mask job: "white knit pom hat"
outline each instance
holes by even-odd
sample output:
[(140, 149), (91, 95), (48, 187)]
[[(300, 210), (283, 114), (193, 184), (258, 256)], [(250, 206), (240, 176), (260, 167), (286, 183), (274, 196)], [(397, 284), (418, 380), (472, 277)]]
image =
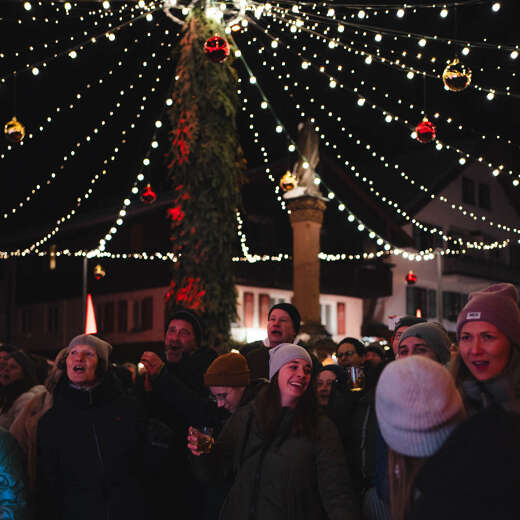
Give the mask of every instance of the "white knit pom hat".
[(383, 370), (376, 389), (376, 412), (381, 432), (386, 442), (395, 452), (412, 457), (428, 457), (434, 454), (449, 436), (453, 430), (463, 419), (465, 414), (462, 399), (449, 372), (437, 362), (421, 356), (415, 355), (391, 363)]

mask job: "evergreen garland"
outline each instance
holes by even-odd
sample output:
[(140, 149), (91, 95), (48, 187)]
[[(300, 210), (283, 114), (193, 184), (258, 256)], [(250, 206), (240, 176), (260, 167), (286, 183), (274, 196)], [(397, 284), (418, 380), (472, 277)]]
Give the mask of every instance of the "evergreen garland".
[(235, 212), (240, 203), (240, 178), (244, 160), (237, 133), (236, 120), (239, 103), (237, 93), (237, 74), (230, 64), (232, 58), (221, 64), (211, 62), (204, 54), (204, 42), (215, 34), (225, 34), (222, 27), (208, 20), (200, 10), (195, 9), (186, 23), (183, 37), (179, 43), (175, 85), (172, 94), (173, 103), (169, 116), (172, 124), (169, 173), (176, 195), (173, 205), (167, 212), (171, 222), (172, 251), (179, 257), (179, 261), (173, 264), (172, 279), (167, 296), (167, 313), (182, 308), (192, 309), (203, 316), (209, 346), (219, 347), (229, 340), (231, 322), (236, 318), (236, 292), (232, 270), (232, 246), (237, 241)]

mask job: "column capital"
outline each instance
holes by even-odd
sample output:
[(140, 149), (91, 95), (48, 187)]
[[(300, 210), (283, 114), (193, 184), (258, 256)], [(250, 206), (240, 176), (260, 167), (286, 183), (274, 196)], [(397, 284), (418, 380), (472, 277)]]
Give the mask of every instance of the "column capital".
[(289, 215), (291, 224), (304, 221), (311, 221), (321, 225), (323, 221), (323, 215), (326, 208), (325, 202), (321, 199), (317, 197), (307, 196), (303, 196), (287, 200), (287, 206), (290, 211), (290, 215)]

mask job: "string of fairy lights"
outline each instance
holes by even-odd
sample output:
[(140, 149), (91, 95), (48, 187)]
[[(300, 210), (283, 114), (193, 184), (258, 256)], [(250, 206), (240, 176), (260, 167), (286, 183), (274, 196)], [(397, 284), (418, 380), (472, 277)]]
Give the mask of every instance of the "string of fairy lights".
[[(78, 103), (85, 100), (85, 93), (97, 86), (104, 85), (107, 80), (116, 72), (117, 68), (123, 70), (129, 65), (125, 62), (118, 58), (117, 62), (109, 69), (96, 79), (88, 82), (74, 93), (69, 101), (58, 106), (49, 112), (47, 116), (44, 116), (40, 122), (36, 123), (34, 132), (42, 133), (48, 129), (55, 122), (54, 113), (58, 114), (68, 110), (80, 109)], [(39, 135), (30, 131), (21, 142), (16, 145), (9, 144), (4, 152), (0, 154), (0, 160), (4, 159), (8, 156), (8, 152), (17, 150), (26, 145), (27, 141), (34, 139)], [(160, 42), (159, 46), (171, 48), (172, 42)], [(130, 43), (133, 45), (142, 44), (142, 40), (136, 38)], [(123, 53), (127, 54), (129, 51), (129, 47), (123, 47)], [(142, 80), (142, 74), (138, 74), (137, 78)], [(170, 34), (167, 29), (164, 34), (167, 36)], [(152, 53), (152, 57), (155, 58), (156, 53)], [(147, 66), (142, 62), (143, 67)], [(151, 35), (148, 32), (148, 37)]]
[[(278, 41), (276, 38), (269, 35), (269, 24), (265, 29), (266, 34), (273, 38), (272, 45), (273, 47), (278, 46)], [(449, 124), (453, 124), (454, 120), (452, 116), (446, 117), (446, 122)], [(477, 131), (473, 131), (480, 135), (483, 140), (491, 138)], [(455, 123), (455, 125), (458, 130), (461, 130), (465, 127), (460, 123)], [(355, 76), (357, 72), (353, 69), (349, 71), (351, 75)], [(499, 140), (504, 139), (499, 135), (493, 137), (493, 139)], [(511, 140), (506, 138), (505, 141), (509, 144), (513, 144)], [(386, 90), (384, 93), (386, 99), (390, 94)], [(436, 112), (433, 117), (438, 118), (440, 117), (438, 112)], [(373, 84), (371, 87), (372, 91), (376, 91), (376, 87)], [(404, 100), (398, 99), (397, 102), (398, 104), (402, 104)], [(424, 110), (421, 110), (420, 114), (424, 116), (426, 114)], [(437, 143), (437, 148), (442, 148), (442, 144)], [(296, 41), (297, 36), (294, 34), (291, 35)], [(290, 49), (290, 45), (286, 44), (286, 48)], [(304, 68), (308, 64), (302, 63)], [(338, 70), (342, 70), (342, 67), (338, 67)], [(410, 108), (413, 108), (413, 104), (410, 104)], [(365, 84), (362, 80), (361, 85)], [(493, 174), (497, 175), (496, 170)], [(410, 79), (413, 79), (409, 76), (406, 76)], [(333, 42), (329, 41), (329, 45)], [(257, 40), (254, 37), (253, 40)]]
[[(455, 12), (459, 8), (489, 5), (491, 9), (492, 15), (498, 13), (501, 8), (500, 2), (484, 0), (470, 1), (448, 2), (418, 5), (419, 4), (412, 5), (404, 3), (391, 5), (385, 4), (333, 4), (326, 2), (319, 3), (313, 2), (273, 2), (274, 5), (279, 7), (285, 5), (291, 6), (291, 11), (298, 14), (302, 8), (309, 7), (315, 10), (326, 9), (326, 15), (329, 17), (336, 17), (342, 21), (355, 20), (367, 20), (372, 17), (387, 15), (402, 19), (407, 15), (414, 14), (421, 10), (435, 10), (439, 17), (443, 20), (447, 19), (451, 12)], [(262, 4), (254, 3), (257, 5), (266, 6), (266, 10), (272, 7), (271, 3)], [(345, 9), (348, 14), (341, 14), (341, 9)]]
[[(32, 244), (22, 251), (22, 256), (33, 251), (38, 252), (39, 248), (43, 245), (60, 231), (62, 225), (76, 215), (78, 207), (93, 194), (94, 186), (105, 176), (110, 173), (110, 169), (104, 168), (100, 171), (95, 173), (90, 180), (90, 187), (80, 196), (76, 197), (75, 207), (70, 210), (63, 216), (57, 219), (55, 226)], [(120, 144), (115, 146), (112, 150), (112, 155), (103, 161), (104, 165), (107, 166), (109, 162), (115, 162), (118, 153), (121, 151), (120, 146), (128, 144), (125, 138), (127, 131), (126, 129), (121, 132), (122, 139)], [(139, 112), (144, 112), (146, 105), (140, 105), (136, 118), (140, 116)], [(131, 130), (135, 130), (137, 126), (135, 123), (131, 123), (129, 127)]]
[[(341, 130), (343, 135), (354, 142), (370, 156), (381, 163), (409, 183), (427, 194), (431, 192), (425, 185), (417, 185), (397, 163), (393, 163), (381, 154), (377, 153), (372, 145), (364, 143), (342, 126)], [(426, 225), (412, 218), (393, 201), (381, 194), (374, 187), (373, 182), (360, 174), (355, 165), (351, 165), (350, 161), (344, 161), (344, 166), (349, 166), (355, 177), (369, 184), (371, 192), (391, 207), (395, 211), (422, 230), (441, 234), (444, 240), (460, 240), (447, 235), (443, 231)], [(467, 216), (475, 221), (480, 220), (487, 223), (492, 228), (497, 228), (507, 232), (520, 234), (520, 229), (495, 222), (484, 215), (477, 216), (472, 210), (467, 210), (462, 206), (451, 203), (445, 196), (432, 193), (428, 196), (432, 199), (437, 199), (451, 207), (451, 209), (459, 211), (462, 215)], [(317, 127), (318, 134), (326, 146), (333, 146), (337, 158), (343, 160), (342, 156), (337, 149), (337, 145), (332, 145), (323, 133), (323, 129)], [(325, 116), (344, 125), (341, 116), (327, 110), (325, 106), (321, 104), (320, 108)], [(287, 83), (299, 88), (299, 83), (287, 73), (285, 77), (279, 74), (277, 79), (293, 79)], [(318, 103), (314, 97), (305, 97), (310, 104)], [(280, 60), (269, 60), (271, 70), (273, 70), (273, 63), (280, 63)], [(267, 60), (259, 61), (264, 67), (268, 67)], [(309, 115), (302, 111), (299, 115), (304, 118)], [(484, 247), (485, 243), (481, 241), (479, 246)], [(248, 40), (249, 46), (255, 38)], [(290, 91), (284, 85), (284, 91)], [(305, 90), (309, 90), (309, 86), (305, 86)], [(302, 108), (296, 104), (297, 109)]]
[[(163, 126), (162, 117), (154, 122), (154, 131), (146, 153), (142, 161), (142, 165), (138, 170), (129, 192), (124, 198), (121, 204), (117, 217), (103, 237), (99, 239), (97, 247), (90, 252), (90, 256), (95, 256), (100, 252), (105, 252), (107, 243), (111, 241), (121, 227), (124, 225), (127, 215), (132, 203), (136, 201), (141, 190), (140, 189), (147, 176), (146, 169), (150, 167), (151, 163), (150, 157), (152, 153), (158, 146), (157, 136), (158, 130)], [(167, 106), (171, 105), (171, 99), (168, 97), (164, 104)], [(164, 115), (164, 107), (162, 112)]]
[[(486, 38), (481, 41), (473, 42), (446, 36), (441, 36), (438, 34), (430, 35), (403, 30), (394, 28), (365, 25), (359, 22), (359, 20), (366, 20), (368, 16), (367, 12), (363, 10), (359, 10), (356, 17), (349, 16), (358, 20), (357, 23), (349, 22), (346, 16), (340, 17), (336, 15), (336, 9), (330, 5), (326, 7), (327, 4), (313, 4), (312, 11), (301, 10), (302, 4), (293, 4), (290, 9), (282, 6), (277, 2), (269, 9), (285, 14), (296, 15), (309, 21), (314, 21), (315, 25), (324, 24), (328, 25), (332, 22), (337, 25), (342, 24), (338, 32), (343, 32), (345, 27), (349, 27), (377, 34), (417, 40), (420, 46), (424, 47), (428, 41), (443, 43), (449, 46), (459, 46), (463, 49), (467, 49), (463, 54), (467, 55), (472, 48), (487, 49), (495, 50), (501, 52), (513, 52), (519, 48), (518, 45), (496, 44), (488, 43)], [(445, 7), (443, 7), (441, 18), (446, 19), (450, 11)], [(322, 14), (324, 9), (326, 9), (326, 13)], [(512, 59), (517, 59), (513, 55)], [(492, 12), (498, 12), (498, 9)]]
[[(323, 260), (332, 261), (349, 259), (350, 260), (358, 260), (368, 258), (372, 258), (390, 254), (399, 254), (405, 258), (419, 261), (432, 259), (433, 255), (432, 251), (411, 253), (407, 251), (402, 251), (394, 246), (376, 233), (365, 226), (363, 222), (356, 217), (346, 206), (325, 184), (319, 176), (316, 179), (316, 184), (319, 184), (326, 193), (327, 198), (331, 201), (335, 199), (338, 203), (338, 209), (341, 211), (345, 211), (347, 216), (347, 221), (357, 224), (358, 231), (364, 231), (368, 232), (370, 238), (377, 240), (378, 245), (384, 246), (381, 251), (373, 252), (366, 252), (354, 255), (351, 255), (347, 253), (339, 253), (335, 255), (327, 255), (324, 253), (320, 253), (320, 258)], [(106, 256), (110, 255), (110, 258), (125, 258), (122, 256), (112, 256), (115, 255), (120, 255), (120, 253), (110, 253), (106, 251), (107, 243), (117, 231), (118, 227), (122, 225), (126, 214), (126, 210), (131, 203), (130, 199), (139, 193), (139, 183), (144, 180), (144, 176), (141, 171), (137, 175), (131, 189), (131, 197), (130, 195), (124, 199), (122, 207), (119, 213), (118, 218), (114, 225), (110, 228), (109, 232), (99, 241), (98, 246), (95, 250), (87, 252), (71, 252), (67, 250), (61, 252), (61, 254), (67, 254), (66, 251), (72, 255), (80, 256), (84, 253), (91, 256)], [(267, 255), (250, 255), (247, 243), (247, 238), (243, 232), (242, 226), (243, 224), (242, 218), (239, 212), (237, 212), (237, 224), (238, 234), (241, 245), (244, 258), (235, 258), (234, 261), (243, 261), (245, 257), (245, 261), (272, 261), (288, 259), (288, 255), (273, 255), (268, 258)], [(255, 78), (241, 54), (237, 54), (242, 60), (249, 72), (249, 83), (257, 87), (261, 93), (262, 103), (261, 109), (265, 109), (269, 108), (276, 122), (275, 131), (279, 133), (285, 132), (288, 138), (290, 151), (297, 151), (295, 142), (290, 137), (281, 121), (276, 115), (269, 101), (261, 89), (256, 78)], [(314, 31), (316, 34), (312, 34), (313, 30), (306, 27), (304, 21), (299, 27), (297, 26), (295, 31), (292, 31), (292, 27), (297, 25), (296, 22), (290, 24), (291, 32), (299, 33), (305, 30), (310, 37), (326, 42), (335, 41), (335, 39), (327, 38), (326, 35), (321, 34)], [(42, 255), (47, 253), (38, 249), (51, 237), (46, 237), (41, 242), (33, 244), (27, 249), (23, 251), (13, 252), (20, 255), (34, 253)], [(175, 261), (174, 257), (167, 254), (156, 253), (150, 254), (144, 253), (135, 253), (137, 255), (141, 255), (142, 259), (154, 259)], [(127, 21), (114, 28), (110, 31), (106, 31), (105, 35), (114, 35), (114, 32), (118, 30), (124, 26), (142, 17), (148, 17), (149, 13), (144, 14), (144, 13), (134, 18), (131, 21)], [(396, 61), (379, 56), (373, 57), (372, 54), (352, 47), (350, 51), (365, 57), (372, 56), (372, 59), (380, 58), (380, 60), (386, 60), (390, 62)], [(32, 70), (35, 75), (34, 68), (38, 69), (39, 66), (47, 67), (47, 59), (33, 63), (32, 68), (28, 67), (16, 72), (23, 72), (27, 70)], [(401, 16), (398, 13), (403, 9), (406, 11), (410, 7), (402, 4), (399, 8), (397, 5), (394, 7), (390, 7), (381, 12), (387, 13), (392, 10), (395, 10), (396, 15)], [(269, 15), (278, 23), (281, 21), (275, 15), (271, 14), (278, 9), (284, 10), (281, 7), (277, 7), (273, 8), (272, 6), (268, 9), (265, 8), (265, 3), (264, 6), (264, 12), (269, 11)], [(338, 80), (324, 71), (325, 70), (316, 69), (328, 75), (331, 80), (330, 83), (334, 82), (334, 86), (330, 85), (333, 89), (337, 86), (343, 87)], [(275, 193), (280, 203), (282, 209), (286, 209), (285, 204), (281, 196), (278, 185), (276, 185)], [(464, 250), (458, 251), (449, 248), (444, 250), (438, 250), (438, 254), (456, 254)], [(300, 7), (315, 6), (317, 4), (305, 3), (293, 3), (292, 6)], [(261, 146), (261, 150), (264, 162), (268, 162), (266, 150), (268, 149), (265, 146)], [(68, 214), (57, 221), (57, 228), (59, 223), (69, 219), (74, 213), (70, 213)], [(389, 115), (392, 117), (392, 121), (401, 121), (400, 117), (393, 114), (386, 112), (385, 117)], [(152, 9), (144, 2), (138, 2), (140, 9)], [(150, 151), (149, 147), (149, 151), (142, 164), (147, 167), (150, 164), (148, 155)], [(277, 184), (274, 178), (268, 168), (266, 168), (266, 172), (273, 183)], [(448, 5), (451, 7), (463, 4), (467, 6), (468, 2), (454, 2)], [(485, 92), (493, 92), (493, 94), (504, 94), (504, 92), (491, 89), (487, 90), (484, 89)], [(424, 76), (427, 75), (426, 71), (418, 71), (413, 73)], [(509, 241), (505, 241), (500, 245), (496, 245), (496, 247), (506, 247)], [(259, 132), (255, 130), (255, 134), (256, 142), (259, 143)], [(459, 244), (460, 245), (469, 248), (473, 247), (471, 243)], [(484, 249), (491, 249), (494, 244), (485, 244)], [(54, 54), (53, 58), (62, 56), (64, 51)], [(336, 9), (346, 6), (335, 5), (334, 8), (330, 7), (329, 9)], [(365, 102), (370, 103), (370, 100), (364, 96), (362, 98)], [(254, 118), (253, 112), (249, 112), (249, 116), (251, 120)], [(172, 6), (168, 1), (168, 7), (177, 7), (181, 10), (181, 6)], [(124, 253), (121, 255), (127, 255), (128, 257), (135, 254), (133, 253)], [(404, 68), (402, 63), (400, 68), (410, 72), (409, 68)], [(84, 197), (87, 198), (92, 193), (87, 191)], [(341, 45), (349, 51), (348, 46), (341, 42)], [(375, 16), (378, 11), (373, 10), (370, 14)], [(465, 153), (458, 149), (451, 147), (459, 153)], [(154, 4), (153, 9), (159, 10), (162, 6), (156, 7)], [(0, 80), (5, 82), (5, 78), (9, 77), (9, 75), (5, 76)], [(466, 158), (472, 158), (474, 157), (466, 153)], [(298, 20), (303, 20), (298, 15), (297, 17), (292, 17)], [(443, 148), (450, 149), (450, 146), (445, 144)], [(183, 11), (188, 7), (182, 6), (183, 14), (187, 14)], [(328, 15), (331, 18), (335, 17), (335, 13)], [(153, 142), (157, 143), (154, 132)], [(278, 2), (275, 6), (281, 6), (282, 2)], [(96, 43), (91, 40), (90, 42), (84, 42), (84, 44), (91, 43)], [(104, 10), (111, 8), (103, 5)], [(76, 47), (68, 51), (70, 52), (75, 51)], [(414, 126), (407, 124), (412, 130)], [(326, 137), (320, 135), (321, 139), (326, 139)], [(301, 159), (305, 161), (305, 159), (300, 153)], [(306, 58), (302, 63), (309, 62)], [(500, 172), (505, 168), (501, 165)], [(513, 175), (513, 171), (509, 170), (510, 175)], [(484, 88), (479, 86), (478, 90), (482, 90)], [(358, 10), (357, 18), (361, 18), (359, 14)], [(512, 48), (511, 52), (514, 52), (516, 48)], [(368, 10), (367, 6), (363, 6), (363, 8)], [(290, 14), (288, 7), (285, 11), (286, 11)], [(519, 232), (513, 227), (515, 233)], [(329, 146), (328, 141), (327, 141), (325, 146)], [(487, 166), (491, 167), (492, 166), (489, 162)], [(110, 6), (109, 2), (104, 2), (104, 4), (108, 4)], [(78, 47), (81, 51), (84, 47)], [(311, 62), (309, 66), (315, 66)], [(360, 94), (356, 98), (361, 99)], [(361, 175), (356, 171), (358, 177)], [(450, 236), (444, 239), (449, 240)], [(291, 7), (291, 12), (295, 13)], [(278, 38), (278, 43), (282, 42)], [(400, 65), (398, 64), (392, 63), (392, 65)], [(475, 215), (470, 216), (475, 219)], [(245, 106), (242, 110), (246, 111)], [(443, 4), (443, 6), (447, 6), (448, 4)], [(55, 232), (50, 235), (54, 236)], [(405, 121), (405, 125), (409, 122)], [(484, 162), (483, 158), (480, 162)], [(117, 222), (121, 220), (121, 224)], [(485, 2), (477, 2), (480, 3), (487, 3)], [(155, 123), (160, 122), (160, 119)], [(376, 7), (372, 5), (371, 8)], [(99, 34), (96, 39), (100, 37)], [(515, 95), (510, 93), (508, 95)], [(392, 205), (389, 201), (388, 204)], [(322, 6), (327, 4), (321, 4)], [(247, 98), (245, 102), (247, 104)], [(152, 143), (150, 146), (153, 147)], [(448, 203), (447, 199), (445, 202)]]
[(153, 22), (153, 12), (148, 12), (137, 15), (129, 20), (113, 26), (108, 29), (96, 34), (88, 39), (80, 42), (74, 46), (55, 52), (47, 57), (40, 59), (20, 68), (5, 73), (0, 79), (0, 83), (5, 83), (9, 78), (13, 78), (19, 76), (23, 73), (30, 71), (34, 76), (39, 75), (40, 68), (46, 68), (51, 62), (63, 57), (76, 53), (76, 57), (78, 52), (83, 50), (88, 46), (94, 45), (100, 41), (103, 36), (113, 43), (116, 39), (116, 33), (127, 27), (132, 27), (135, 22), (143, 20), (149, 22)]
[[(325, 190), (328, 200), (336, 199), (338, 203), (338, 210), (346, 212), (346, 220), (351, 224), (357, 224), (357, 230), (360, 232), (367, 232), (370, 239), (375, 240), (378, 246), (382, 246), (387, 253), (392, 249), (396, 250), (398, 249), (380, 235), (370, 228), (352, 212), (348, 208), (346, 204), (338, 198), (332, 190), (328, 188), (319, 175), (315, 173), (315, 178), (314, 182)], [(241, 51), (239, 57), (243, 64), (249, 78), (249, 83), (258, 89), (262, 102), (266, 103), (265, 107), (269, 109), (276, 123), (275, 132), (280, 133), (284, 132), (290, 142), (291, 150), (297, 151), (303, 161), (303, 165), (309, 167), (306, 159), (297, 147), (296, 143), (292, 138), (280, 119), (279, 119), (261, 87), (257, 79), (253, 74)], [(252, 112), (250, 112), (250, 121), (252, 118)]]
[[(69, 2), (56, 6), (56, 11), (60, 17), (52, 19), (47, 16), (39, 17), (35, 15), (28, 16), (24, 19), (18, 18), (15, 23), (20, 24), (27, 23), (28, 21), (59, 24), (65, 22), (68, 16), (78, 8), (77, 4), (74, 5)], [(56, 39), (52, 41), (29, 45), (26, 49), (18, 48), (12, 53), (15, 58), (20, 57), (24, 51), (32, 53), (38, 52), (40, 48), (47, 50), (51, 47), (57, 47), (62, 44), (67, 46), (75, 42), (79, 35), (71, 35), (61, 40)], [(108, 16), (115, 17), (127, 9), (127, 4), (122, 4), (122, 9), (118, 12), (101, 8), (87, 11), (84, 15), (79, 16), (80, 21), (87, 21), (91, 24), (91, 28), (96, 28), (102, 19)], [(27, 1), (24, 4), (24, 8), (29, 14), (33, 12), (33, 3)], [(89, 31), (83, 30), (80, 37), (90, 37), (93, 35)], [(10, 57), (9, 53), (3, 51), (0, 55), (0, 59), (5, 59)], [(108, 29), (113, 28), (113, 22), (108, 22)], [(117, 22), (125, 22), (121, 15)], [(43, 6), (43, 2), (38, 2), (37, 8)], [(136, 9), (136, 6), (131, 6), (130, 12)], [(95, 18), (88, 20), (87, 17), (89, 16)], [(63, 11), (67, 16), (63, 17)]]
[[(429, 72), (407, 65), (396, 60), (389, 59), (371, 52), (356, 48), (343, 41), (338, 37), (331, 37), (312, 29), (311, 27), (306, 26), (302, 18), (293, 15), (289, 12), (285, 12), (280, 15), (276, 14), (276, 10), (272, 9), (269, 13), (272, 19), (287, 27), (286, 19), (289, 18), (289, 31), (295, 33), (307, 33), (309, 37), (325, 43), (329, 46), (337, 47), (341, 47), (349, 52), (360, 55), (365, 58), (365, 63), (369, 66), (372, 62), (376, 62), (399, 71), (405, 74), (413, 74), (413, 77), (428, 77), (433, 79), (442, 80), (442, 75), (437, 73)], [(467, 87), (482, 93), (486, 94), (486, 98), (491, 101), (497, 95), (508, 96), (518, 98), (520, 94), (512, 93), (508, 87), (504, 90), (486, 87), (480, 85), (472, 81)], [(511, 47), (512, 51), (517, 49)]]
[[(115, 117), (117, 110), (121, 109), (121, 103), (118, 99), (110, 109), (109, 107), (109, 111), (92, 129), (92, 130), (71, 146), (71, 149), (67, 151), (63, 157), (63, 161), (59, 167), (55, 169), (45, 176), (45, 180), (35, 185), (26, 196), (9, 210), (3, 213), (2, 217), (5, 220), (27, 205), (37, 194), (41, 193), (42, 188), (49, 185), (58, 178), (59, 174), (65, 172), (65, 163), (75, 155), (82, 145), (89, 144), (95, 144), (96, 138), (102, 136), (100, 129), (107, 128), (110, 118)], [(142, 73), (138, 73), (137, 79), (132, 79), (127, 86), (119, 91), (119, 95), (121, 99), (126, 99), (127, 90), (134, 90), (134, 82), (140, 79), (146, 78)], [(148, 62), (144, 60), (141, 64), (144, 70), (147, 68)], [(155, 65), (155, 69), (159, 71), (163, 68), (160, 63)], [(151, 54), (152, 59), (156, 59), (156, 53)], [(142, 102), (146, 101), (147, 97), (143, 95)], [(171, 61), (171, 57), (167, 57), (166, 62)], [(157, 82), (158, 75), (154, 78)], [(140, 109), (144, 111), (144, 106)]]
[[(359, 106), (366, 106), (372, 110), (379, 112), (384, 118), (385, 122), (389, 124), (395, 122), (406, 125), (411, 132), (415, 131), (415, 125), (407, 119), (403, 119), (393, 112), (385, 109), (372, 101), (370, 98), (347, 86), (335, 76), (327, 72), (324, 66), (316, 64), (311, 58), (303, 56), (299, 51), (298, 55), (302, 61), (302, 68), (306, 69), (310, 67), (329, 78), (329, 87), (334, 88), (338, 87), (343, 90), (349, 92), (356, 98)], [(513, 186), (517, 187), (520, 183), (520, 174), (514, 172), (510, 169), (507, 170), (503, 164), (498, 164), (491, 162), (487, 162), (483, 156), (477, 156), (467, 152), (456, 146), (451, 145), (436, 138), (437, 145), (435, 148), (436, 152), (444, 149), (456, 152), (459, 156), (459, 163), (462, 165), (466, 163), (468, 159), (477, 161), (481, 163), (486, 164), (493, 176), (498, 176), (503, 172), (507, 172), (511, 176), (515, 177), (512, 181)], [(281, 42), (281, 40), (266, 33), (275, 43), (275, 49)], [(256, 26), (263, 30), (262, 26), (258, 25)], [(330, 60), (324, 60), (329, 64)]]
[[(445, 242), (450, 241), (469, 249), (477, 249), (486, 250), (507, 247), (510, 242), (508, 239), (501, 241), (495, 241), (488, 243), (481, 241), (464, 241), (460, 238), (453, 237), (444, 233), (442, 229), (430, 227), (414, 219), (409, 217), (405, 211), (400, 209), (397, 204), (383, 196), (381, 196), (382, 201), (386, 203), (399, 214), (412, 223), (421, 230), (440, 234)], [(369, 238), (376, 238), (377, 235), (372, 231), (355, 215), (349, 212), (347, 219), (350, 222), (358, 222), (358, 231), (362, 231), (366, 228), (369, 233)], [(348, 258), (356, 260), (355, 255), (340, 254), (328, 255), (322, 253), (320, 258), (328, 260), (332, 259), (339, 260)], [(337, 207), (339, 211), (344, 211), (346, 208), (345, 204), (340, 201)], [(418, 257), (430, 256), (431, 250), (424, 253), (419, 253)], [(331, 200), (335, 198), (334, 194), (329, 189), (328, 198)], [(290, 151), (294, 151), (296, 148), (293, 141), (290, 146)], [(254, 116), (250, 112), (249, 117), (250, 121), (254, 120)], [(387, 248), (380, 253), (380, 256), (390, 249)], [(356, 171), (354, 176), (359, 177), (360, 173)], [(368, 252), (364, 258), (371, 258)], [(382, 245), (380, 241), (378, 236), (378, 245)], [(302, 117), (305, 117), (306, 113), (301, 113)], [(393, 251), (398, 251), (398, 248), (394, 248)], [(341, 154), (337, 156), (341, 159)], [(356, 168), (352, 165), (351, 169)], [(368, 179), (363, 178), (364, 182)], [(252, 85), (256, 85), (255, 81)], [(326, 141), (326, 145), (330, 144)], [(244, 254), (246, 258), (249, 256)], [(247, 98), (244, 104), (247, 103)]]

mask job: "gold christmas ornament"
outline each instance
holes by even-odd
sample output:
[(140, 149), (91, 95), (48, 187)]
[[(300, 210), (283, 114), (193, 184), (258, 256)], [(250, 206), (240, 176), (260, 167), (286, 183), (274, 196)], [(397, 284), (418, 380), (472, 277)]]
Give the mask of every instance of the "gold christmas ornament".
[(10, 121), (5, 124), (4, 129), (4, 133), (7, 139), (12, 143), (20, 143), (24, 139), (25, 135), (25, 127), (18, 121), (16, 117), (13, 117)]
[(97, 281), (105, 277), (106, 273), (103, 267), (99, 264), (97, 264), (94, 269), (94, 275)]
[(281, 189), (285, 192), (289, 191), (297, 187), (298, 183), (297, 179), (288, 169), (285, 174), (282, 177), (279, 184)]
[(442, 77), (445, 87), (449, 90), (455, 92), (460, 92), (469, 86), (471, 82), (472, 72), (470, 68), (465, 65), (457, 58), (456, 58), (448, 64), (444, 70)]

